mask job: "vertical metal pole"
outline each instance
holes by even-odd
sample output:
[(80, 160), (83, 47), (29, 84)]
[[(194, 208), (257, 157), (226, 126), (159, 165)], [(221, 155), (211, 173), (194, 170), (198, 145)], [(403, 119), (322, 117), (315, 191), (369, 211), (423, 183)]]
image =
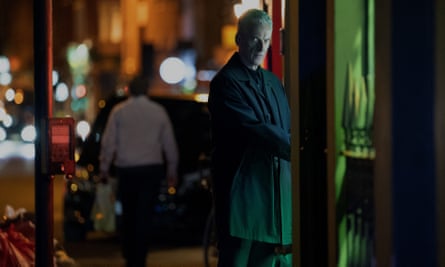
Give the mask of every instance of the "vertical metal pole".
[(298, 129), (300, 128), (300, 116), (299, 105), (300, 101), (299, 86), (299, 30), (299, 1), (290, 0), (286, 0), (285, 5), (285, 18), (284, 25), (285, 29), (284, 40), (284, 84), (288, 93), (291, 111), (291, 128), (296, 130), (292, 130), (291, 137), (291, 162), (292, 184), (292, 238), (293, 242), (292, 249), (292, 266), (297, 267), (302, 266), (301, 255), (302, 240), (301, 239), (301, 208), (300, 165), (300, 149), (300, 133)]
[(335, 31), (334, 27), (335, 23), (335, 0), (327, 0), (326, 3), (326, 89), (326, 93), (327, 145), (327, 218), (328, 250), (328, 267), (332, 267), (337, 266), (337, 253), (339, 250), (337, 242), (338, 236), (337, 230), (336, 201), (336, 197), (335, 193), (336, 189), (335, 178), (336, 163), (335, 130), (335, 51)]
[(35, 68), (34, 72), (35, 94), (35, 122), (38, 135), (35, 144), (35, 201), (36, 223), (36, 250), (35, 267), (45, 267), (54, 266), (53, 225), (53, 183), (51, 175), (49, 172), (49, 162), (48, 143), (49, 145), (48, 124), (49, 118), (52, 113), (52, 0), (34, 0), (34, 60)]
[(375, 254), (377, 266), (388, 267), (393, 266), (392, 258), (393, 252), (393, 216), (392, 189), (393, 149), (392, 140), (393, 132), (392, 98), (392, 53), (391, 49), (393, 41), (392, 38), (392, 1), (382, 0), (375, 0), (375, 15), (378, 19), (375, 20), (375, 97), (374, 141), (376, 153), (374, 169), (374, 194), (375, 216)]
[(272, 2), (272, 14), (273, 26), (272, 39), (271, 54), (272, 52), (271, 61), (271, 67), (272, 67), (271, 71), (281, 79), (283, 78), (283, 67), (281, 51), (282, 44), (280, 43), (285, 40), (281, 40), (282, 16), (282, 6), (281, 0), (276, 0)]

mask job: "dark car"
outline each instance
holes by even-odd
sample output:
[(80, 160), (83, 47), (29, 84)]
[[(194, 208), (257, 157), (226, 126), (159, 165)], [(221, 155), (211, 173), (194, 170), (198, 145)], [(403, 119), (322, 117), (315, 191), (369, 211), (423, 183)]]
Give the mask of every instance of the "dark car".
[[(205, 222), (212, 205), (207, 183), (209, 175), (209, 171), (206, 160), (210, 150), (209, 116), (207, 108), (206, 95), (190, 94), (161, 94), (152, 94), (150, 98), (165, 107), (171, 119), (177, 141), (180, 159), (178, 169), (179, 183), (175, 192), (168, 192), (167, 184), (162, 184), (158, 202), (155, 208), (155, 214), (153, 225), (156, 229), (154, 233), (159, 234), (160, 241), (177, 243), (182, 241), (199, 243), (202, 239), (202, 233), (205, 227)], [(91, 218), (91, 212), (95, 197), (95, 187), (99, 180), (99, 154), (101, 138), (111, 109), (118, 103), (126, 99), (126, 96), (113, 96), (108, 100), (103, 108), (98, 113), (89, 135), (84, 142), (80, 142), (79, 148), (80, 154), (77, 163), (77, 174), (75, 178), (67, 182), (67, 188), (64, 201), (64, 233), (66, 241), (76, 241), (85, 239), (87, 232), (95, 230)], [(117, 222), (121, 219), (117, 216)]]

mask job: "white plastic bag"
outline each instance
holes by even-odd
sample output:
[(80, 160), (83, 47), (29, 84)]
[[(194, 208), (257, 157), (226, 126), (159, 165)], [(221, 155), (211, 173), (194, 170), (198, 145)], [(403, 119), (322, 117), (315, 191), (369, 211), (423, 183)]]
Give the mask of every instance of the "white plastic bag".
[(113, 189), (111, 183), (98, 183), (96, 186), (95, 202), (94, 202), (91, 214), (91, 218), (94, 223), (94, 229), (97, 231), (114, 232), (116, 228), (115, 211), (115, 199)]

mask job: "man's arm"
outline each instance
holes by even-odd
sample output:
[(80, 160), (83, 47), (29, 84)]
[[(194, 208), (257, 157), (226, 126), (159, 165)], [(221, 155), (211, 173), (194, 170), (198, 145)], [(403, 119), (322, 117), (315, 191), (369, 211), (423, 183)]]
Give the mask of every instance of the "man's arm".
[(290, 136), (289, 129), (285, 129), (271, 122), (267, 122), (259, 119), (254, 109), (246, 102), (246, 98), (242, 92), (243, 88), (239, 83), (221, 75), (212, 80), (211, 87), (211, 95), (209, 98), (209, 108), (211, 112), (212, 119), (216, 120), (220, 127), (239, 129), (249, 136), (251, 141), (255, 140), (271, 153), (286, 160), (290, 160)]
[(99, 165), (100, 174), (102, 179), (107, 179), (110, 166), (113, 160), (116, 148), (117, 130), (115, 112), (112, 111), (107, 122), (106, 127), (103, 133), (101, 140), (101, 147), (99, 157), (100, 167)]
[(176, 186), (178, 181), (177, 177), (178, 155), (178, 150), (176, 141), (172, 125), (170, 119), (165, 111), (164, 117), (165, 115), (165, 122), (161, 134), (163, 149), (165, 153), (166, 159), (166, 171), (168, 186)]

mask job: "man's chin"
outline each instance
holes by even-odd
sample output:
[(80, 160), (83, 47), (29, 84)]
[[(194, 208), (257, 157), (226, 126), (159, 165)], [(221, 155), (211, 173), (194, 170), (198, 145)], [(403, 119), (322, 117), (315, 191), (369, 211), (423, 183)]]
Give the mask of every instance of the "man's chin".
[(266, 57), (262, 56), (258, 56), (256, 57), (255, 57), (254, 61), (255, 65), (259, 65), (258, 66), (262, 64), (264, 62), (264, 58)]

